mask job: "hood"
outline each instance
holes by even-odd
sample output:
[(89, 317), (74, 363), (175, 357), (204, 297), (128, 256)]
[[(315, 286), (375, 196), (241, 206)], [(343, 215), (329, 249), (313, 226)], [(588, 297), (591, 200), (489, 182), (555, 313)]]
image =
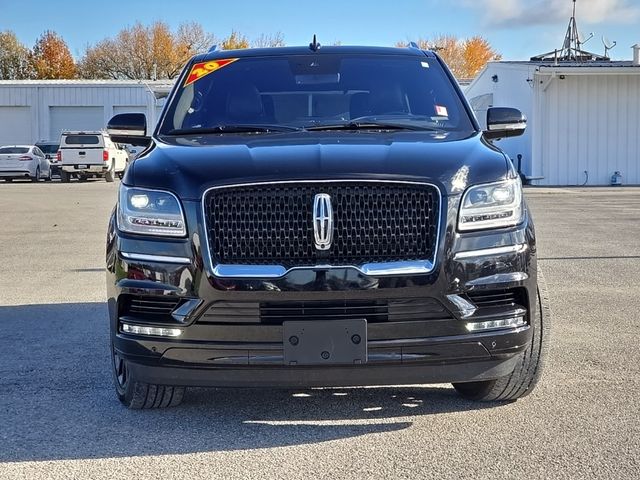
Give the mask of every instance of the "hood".
[(455, 132), (411, 132), (325, 131), (321, 132), (307, 132), (211, 135), (154, 139), (152, 146), (128, 168), (123, 182), (129, 185), (170, 190), (185, 200), (199, 200), (206, 189), (218, 185), (286, 180), (341, 179), (370, 179), (430, 182), (439, 186), (444, 194), (460, 194), (468, 185), (495, 181), (507, 177), (510, 168), (505, 155), (475, 132), (472, 136)]

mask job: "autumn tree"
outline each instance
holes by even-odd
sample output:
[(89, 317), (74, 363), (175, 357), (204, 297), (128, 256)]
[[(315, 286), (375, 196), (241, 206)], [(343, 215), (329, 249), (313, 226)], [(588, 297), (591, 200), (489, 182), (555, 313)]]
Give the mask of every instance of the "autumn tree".
[[(420, 39), (416, 42), (421, 49), (435, 50), (443, 59), (457, 78), (473, 78), (489, 61), (502, 59), (501, 55), (495, 51), (489, 42), (481, 36), (476, 36), (466, 39), (460, 39), (452, 35), (437, 35), (429, 39)], [(398, 41), (397, 46), (407, 46), (408, 43)]]
[(80, 73), (83, 78), (138, 79), (174, 79), (188, 59), (194, 55), (208, 50), (215, 41), (213, 35), (206, 33), (199, 23), (182, 23), (174, 33), (165, 22), (157, 22), (149, 26), (137, 23), (132, 27), (123, 29), (113, 38), (104, 39), (93, 46), (87, 48), (80, 64)]
[(67, 45), (59, 35), (52, 31), (47, 30), (43, 33), (36, 42), (31, 53), (30, 58), (37, 79), (71, 79), (76, 77), (77, 70), (76, 65)]
[(222, 49), (227, 50), (240, 49), (244, 49), (249, 48), (250, 44), (248, 38), (244, 35), (234, 30), (233, 30), (230, 35), (226, 38), (222, 40), (221, 45)]
[(480, 36), (474, 36), (464, 41), (463, 46), (463, 55), (465, 72), (468, 78), (474, 78), (489, 61), (499, 60), (503, 57), (495, 51), (493, 49), (487, 40)]
[(146, 26), (138, 22), (134, 26), (121, 30), (114, 38), (107, 38), (87, 48), (78, 66), (80, 77), (98, 79), (172, 79), (178, 76), (183, 66), (193, 55), (208, 51), (216, 42), (223, 50), (242, 49), (252, 47), (269, 47), (284, 46), (284, 38), (282, 33), (270, 34), (263, 34), (251, 42), (246, 35), (234, 30), (227, 37), (217, 40), (214, 35), (206, 32), (200, 24), (194, 22), (181, 24), (174, 32), (165, 22), (159, 22)]
[(29, 49), (19, 42), (14, 32), (10, 31), (0, 32), (0, 79), (7, 80), (19, 80), (32, 78), (35, 74), (30, 62), (30, 53)]

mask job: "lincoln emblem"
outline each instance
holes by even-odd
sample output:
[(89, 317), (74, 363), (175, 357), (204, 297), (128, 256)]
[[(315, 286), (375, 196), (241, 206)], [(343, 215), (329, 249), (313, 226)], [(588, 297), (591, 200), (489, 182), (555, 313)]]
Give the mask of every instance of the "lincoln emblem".
[(315, 247), (319, 250), (327, 250), (331, 247), (333, 236), (333, 220), (331, 198), (328, 194), (323, 193), (315, 195), (313, 209), (313, 220)]

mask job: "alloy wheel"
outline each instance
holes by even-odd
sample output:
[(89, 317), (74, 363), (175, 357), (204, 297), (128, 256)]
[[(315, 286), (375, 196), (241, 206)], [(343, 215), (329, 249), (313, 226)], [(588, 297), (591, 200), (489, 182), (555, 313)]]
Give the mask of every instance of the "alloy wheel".
[(127, 366), (125, 360), (121, 356), (114, 352), (113, 356), (115, 376), (119, 386), (123, 389), (126, 384), (128, 379), (128, 371)]

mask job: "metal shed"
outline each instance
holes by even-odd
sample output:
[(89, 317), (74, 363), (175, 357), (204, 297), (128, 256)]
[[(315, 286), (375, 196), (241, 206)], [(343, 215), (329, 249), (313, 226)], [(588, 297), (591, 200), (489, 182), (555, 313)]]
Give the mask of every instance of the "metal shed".
[(167, 94), (171, 87), (171, 83), (160, 81), (142, 82), (138, 81), (80, 80), (45, 80), (41, 81), (0, 81), (0, 144), (27, 144), (45, 140), (58, 141), (62, 130), (102, 130), (111, 116), (123, 112), (139, 112), (147, 114), (149, 129), (155, 124)]
[(465, 91), (481, 123), (483, 124), (487, 106), (512, 106), (521, 109), (529, 118), (529, 128), (524, 136), (498, 142), (517, 164), (518, 154), (522, 155), (522, 172), (528, 177), (545, 177), (533, 183), (543, 185), (607, 185), (615, 172), (621, 172), (623, 184), (640, 184), (640, 66), (630, 61), (550, 62), (523, 61), (519, 62), (490, 62)]

